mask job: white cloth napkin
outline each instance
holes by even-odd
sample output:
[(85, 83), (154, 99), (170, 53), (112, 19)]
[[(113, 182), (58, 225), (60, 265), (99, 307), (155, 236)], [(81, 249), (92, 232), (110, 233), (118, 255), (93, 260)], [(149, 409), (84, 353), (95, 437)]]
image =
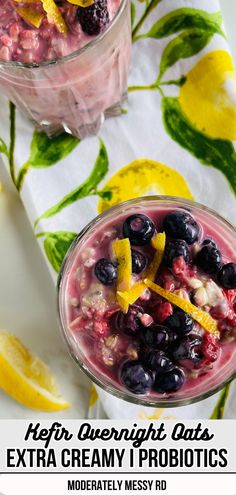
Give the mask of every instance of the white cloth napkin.
[[(235, 186), (235, 174), (231, 160), (226, 155), (233, 145), (228, 141), (227, 152), (223, 148), (218, 155), (226, 160), (226, 170), (232, 170), (227, 174), (217, 170), (217, 159), (211, 156), (207, 162), (205, 144), (200, 144), (200, 151), (191, 153), (188, 146), (189, 136), (184, 136), (185, 144), (178, 142), (180, 138), (174, 139), (164, 126), (161, 105), (163, 93), (167, 96), (177, 97), (181, 88), (175, 84), (161, 85), (159, 91), (154, 89), (130, 91), (127, 112), (119, 117), (105, 121), (98, 137), (86, 139), (78, 144), (69, 136), (60, 138), (58, 158), (62, 157), (62, 143), (74, 149), (55, 164), (50, 153), (50, 147), (55, 145), (55, 140), (50, 143), (46, 140), (40, 150), (29, 159), (33, 130), (32, 125), (16, 112), (15, 170), (16, 176), (25, 162), (30, 165), (22, 183), (21, 196), (31, 223), (37, 236), (48, 266), (56, 283), (57, 274), (54, 268), (58, 269), (61, 261), (61, 253), (77, 233), (96, 215), (99, 198), (94, 189), (89, 196), (62, 203), (62, 199), (69, 195), (87, 180), (101, 149), (100, 137), (104, 143), (109, 161), (104, 166), (109, 168), (96, 188), (101, 190), (109, 178), (122, 167), (137, 159), (146, 158), (160, 162), (171, 168), (172, 185), (171, 192), (163, 181), (156, 179), (145, 192), (171, 194), (176, 179), (172, 171), (177, 171), (185, 180), (194, 198), (198, 201), (211, 207), (233, 222), (235, 215), (235, 196), (233, 190)], [(165, 31), (163, 37), (155, 38), (147, 37), (136, 40), (133, 45), (132, 65), (129, 81), (129, 86), (149, 86), (157, 78), (161, 57), (166, 70), (161, 81), (178, 80), (185, 75), (209, 52), (229, 49), (227, 42), (221, 31), (219, 15), (211, 15), (220, 11), (218, 0), (194, 0), (152, 0), (157, 5), (145, 19), (136, 36), (149, 31)], [(131, 405), (109, 395), (103, 391), (97, 390), (101, 403), (96, 402), (96, 393), (93, 388), (90, 412), (90, 417), (99, 417), (101, 413), (101, 404), (108, 417), (117, 419), (154, 417), (159, 418), (169, 417), (182, 418), (209, 418), (217, 401), (217, 395), (194, 405), (164, 411)], [(1, 95), (0, 116), (0, 137), (9, 146), (9, 115), (8, 102)], [(235, 417), (236, 405), (234, 401), (235, 385), (232, 385), (225, 412), (225, 417)], [(148, 4), (134, 0), (132, 12), (136, 10), (134, 26), (136, 26)], [(174, 15), (182, 23), (180, 32), (175, 32)], [(52, 215), (53, 211), (48, 209), (60, 204), (56, 214)], [(65, 232), (62, 236), (62, 249), (58, 239), (58, 233)], [(36, 222), (46, 211), (50, 212), (38, 222)], [(155, 25), (161, 18), (162, 22), (158, 29)], [(169, 14), (169, 25), (163, 17)], [(9, 167), (8, 159), (4, 155), (5, 165)], [(5, 152), (4, 144), (0, 143), (0, 149)], [(179, 9), (186, 9), (180, 17)], [(34, 136), (34, 143), (37, 148), (37, 141)]]

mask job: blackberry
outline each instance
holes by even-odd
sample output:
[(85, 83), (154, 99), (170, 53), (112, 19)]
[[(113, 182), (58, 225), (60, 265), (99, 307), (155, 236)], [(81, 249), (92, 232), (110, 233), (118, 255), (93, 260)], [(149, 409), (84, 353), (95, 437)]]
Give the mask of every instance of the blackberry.
[(84, 32), (89, 35), (98, 35), (102, 31), (103, 31), (109, 22), (109, 14), (107, 6), (107, 0), (96, 0), (93, 4), (89, 6), (84, 8), (78, 6), (77, 15), (78, 19)]

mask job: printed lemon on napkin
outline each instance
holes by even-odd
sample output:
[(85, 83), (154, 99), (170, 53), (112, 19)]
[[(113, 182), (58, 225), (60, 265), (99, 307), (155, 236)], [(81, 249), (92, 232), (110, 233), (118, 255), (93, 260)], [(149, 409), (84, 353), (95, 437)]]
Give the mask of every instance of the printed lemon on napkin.
[(59, 395), (57, 386), (54, 378), (46, 364), (41, 361), (38, 357), (33, 354), (22, 344), (18, 338), (4, 331), (0, 331), (0, 387), (9, 395), (14, 399), (23, 405), (32, 409), (46, 411), (58, 411), (71, 406)]

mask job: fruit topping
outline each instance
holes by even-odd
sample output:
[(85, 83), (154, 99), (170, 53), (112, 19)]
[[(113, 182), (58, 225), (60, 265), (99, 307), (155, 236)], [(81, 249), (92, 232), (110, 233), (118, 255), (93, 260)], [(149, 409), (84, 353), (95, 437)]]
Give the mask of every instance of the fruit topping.
[(165, 373), (173, 369), (174, 365), (171, 360), (167, 357), (163, 351), (156, 350), (152, 350), (146, 355), (145, 362), (146, 364), (149, 369), (154, 371), (158, 373)]
[(187, 313), (184, 311), (180, 309), (175, 309), (174, 313), (165, 320), (165, 325), (166, 325), (180, 336), (185, 335), (191, 332), (192, 331), (194, 322), (192, 317)]
[(63, 33), (67, 33), (67, 27), (64, 20), (59, 8), (58, 7), (54, 1), (55, 0), (41, 0), (43, 7), (43, 8), (47, 15), (47, 18), (49, 22), (55, 24), (59, 32)]
[(185, 240), (181, 240), (179, 239), (177, 240), (169, 240), (167, 241), (164, 255), (164, 263), (165, 261), (167, 267), (172, 268), (173, 262), (176, 258), (181, 257), (183, 257), (184, 261), (188, 263), (190, 259), (190, 255), (188, 246)]
[(128, 217), (124, 222), (123, 227), (123, 231), (124, 237), (128, 237), (130, 239), (130, 243), (133, 245), (141, 246), (149, 243), (150, 242), (155, 230), (154, 224), (150, 218), (143, 214), (135, 214)]
[(206, 244), (208, 245), (203, 246), (196, 256), (195, 261), (198, 267), (202, 269), (205, 273), (210, 274), (215, 274), (220, 270), (222, 263), (222, 257), (220, 252), (215, 246), (211, 244)]
[(197, 223), (194, 219), (189, 213), (182, 211), (176, 211), (167, 215), (164, 221), (164, 229), (167, 235), (175, 239), (180, 239), (184, 240), (188, 244), (192, 244), (198, 239), (199, 231), (199, 227)]
[(94, 0), (66, 0), (73, 5), (76, 5), (84, 8), (87, 7), (91, 6), (94, 2)]
[(143, 315), (144, 311), (142, 307), (136, 305), (130, 306), (128, 311), (125, 315), (122, 311), (119, 311), (112, 316), (111, 321), (111, 326), (115, 325), (114, 326), (118, 332), (123, 332), (129, 335), (135, 335), (139, 332), (142, 327), (142, 325), (140, 317)]
[(136, 394), (145, 394), (150, 391), (153, 384), (153, 379), (151, 374), (146, 368), (140, 361), (126, 361), (122, 366), (120, 372), (120, 376), (121, 380), (127, 389)]
[(179, 368), (175, 367), (172, 370), (166, 373), (162, 374), (157, 374), (156, 377), (154, 384), (154, 388), (157, 392), (162, 393), (169, 393), (178, 391), (183, 385), (185, 380), (185, 376), (183, 371)]
[(109, 14), (107, 4), (107, 0), (96, 0), (89, 6), (84, 8), (82, 7), (78, 7), (77, 15), (83, 31), (87, 34), (92, 36), (93, 35), (97, 35), (103, 31), (109, 22)]
[(104, 258), (100, 258), (96, 263), (95, 268), (95, 274), (98, 280), (104, 285), (111, 285), (117, 277), (117, 267), (110, 261)]
[(117, 299), (120, 305), (124, 312), (127, 312), (129, 305), (124, 298), (120, 297), (119, 292), (127, 291), (131, 288), (132, 265), (131, 248), (129, 239), (125, 239), (115, 240), (112, 244), (112, 249), (115, 256), (118, 264), (117, 271)]
[(168, 302), (161, 302), (155, 309), (155, 314), (157, 319), (160, 323), (164, 322), (171, 316), (173, 312), (172, 305)]
[(208, 313), (201, 310), (188, 301), (164, 289), (163, 288), (147, 279), (145, 279), (144, 282), (148, 288), (167, 300), (187, 313), (205, 329), (205, 330), (218, 336), (219, 333), (217, 327), (217, 323)]
[(157, 272), (162, 262), (164, 255), (166, 239), (166, 237), (165, 233), (159, 233), (153, 238), (151, 243), (153, 247), (154, 247), (156, 251), (154, 255), (154, 257), (149, 266), (146, 272), (146, 277), (152, 280), (154, 280)]
[(138, 274), (140, 273), (146, 268), (147, 264), (147, 260), (144, 255), (140, 252), (136, 250), (132, 250), (131, 252), (132, 260), (132, 272)]
[(226, 289), (236, 289), (236, 263), (228, 263), (223, 266), (218, 274), (218, 280), (221, 285)]
[(165, 350), (167, 349), (169, 345), (173, 343), (176, 337), (176, 335), (171, 330), (166, 327), (162, 325), (156, 324), (150, 325), (152, 326), (147, 327), (142, 330), (142, 336), (143, 340), (148, 347), (161, 350)]
[(199, 337), (189, 335), (178, 341), (173, 350), (172, 355), (174, 361), (178, 363), (185, 364), (185, 367), (187, 363), (184, 363), (185, 360), (191, 361), (192, 364), (197, 364), (201, 358), (201, 356), (199, 352), (199, 347), (202, 343), (202, 339)]
[(208, 334), (204, 334), (203, 339), (203, 341), (201, 347), (201, 351), (204, 357), (207, 362), (206, 364), (215, 362), (218, 359), (220, 351), (219, 345), (217, 341), (213, 335)]

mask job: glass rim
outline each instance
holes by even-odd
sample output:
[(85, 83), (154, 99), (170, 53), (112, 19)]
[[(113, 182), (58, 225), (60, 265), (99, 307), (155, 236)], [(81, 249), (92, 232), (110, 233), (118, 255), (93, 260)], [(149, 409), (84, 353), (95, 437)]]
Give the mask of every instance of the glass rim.
[(236, 363), (235, 369), (230, 376), (220, 383), (206, 391), (195, 396), (186, 398), (162, 399), (158, 397), (157, 399), (148, 398), (142, 398), (142, 396), (136, 396), (130, 392), (121, 390), (111, 384), (107, 384), (96, 376), (83, 361), (83, 360), (76, 356), (64, 329), (62, 316), (60, 300), (62, 281), (63, 275), (71, 255), (77, 245), (87, 232), (97, 223), (101, 221), (111, 214), (123, 207), (124, 208), (147, 201), (169, 201), (176, 204), (196, 207), (211, 214), (236, 233), (236, 227), (214, 210), (207, 206), (192, 200), (188, 200), (180, 197), (163, 195), (154, 195), (135, 198), (122, 202), (112, 207), (98, 215), (87, 224), (73, 241), (66, 254), (61, 266), (57, 282), (57, 306), (61, 333), (64, 341), (66, 342), (68, 351), (73, 360), (88, 377), (93, 382), (103, 390), (118, 398), (133, 404), (149, 407), (162, 407), (169, 408), (190, 405), (208, 398), (215, 394), (236, 378)]
[(82, 54), (95, 48), (99, 44), (103, 41), (110, 32), (119, 19), (123, 12), (128, 0), (122, 0), (113, 18), (106, 29), (99, 34), (96, 38), (90, 41), (84, 45), (80, 48), (67, 55), (49, 61), (45, 61), (38, 63), (26, 63), (18, 61), (6, 61), (0, 60), (0, 71), (2, 67), (9, 67), (22, 69), (37, 69), (51, 67), (58, 65), (76, 58)]

